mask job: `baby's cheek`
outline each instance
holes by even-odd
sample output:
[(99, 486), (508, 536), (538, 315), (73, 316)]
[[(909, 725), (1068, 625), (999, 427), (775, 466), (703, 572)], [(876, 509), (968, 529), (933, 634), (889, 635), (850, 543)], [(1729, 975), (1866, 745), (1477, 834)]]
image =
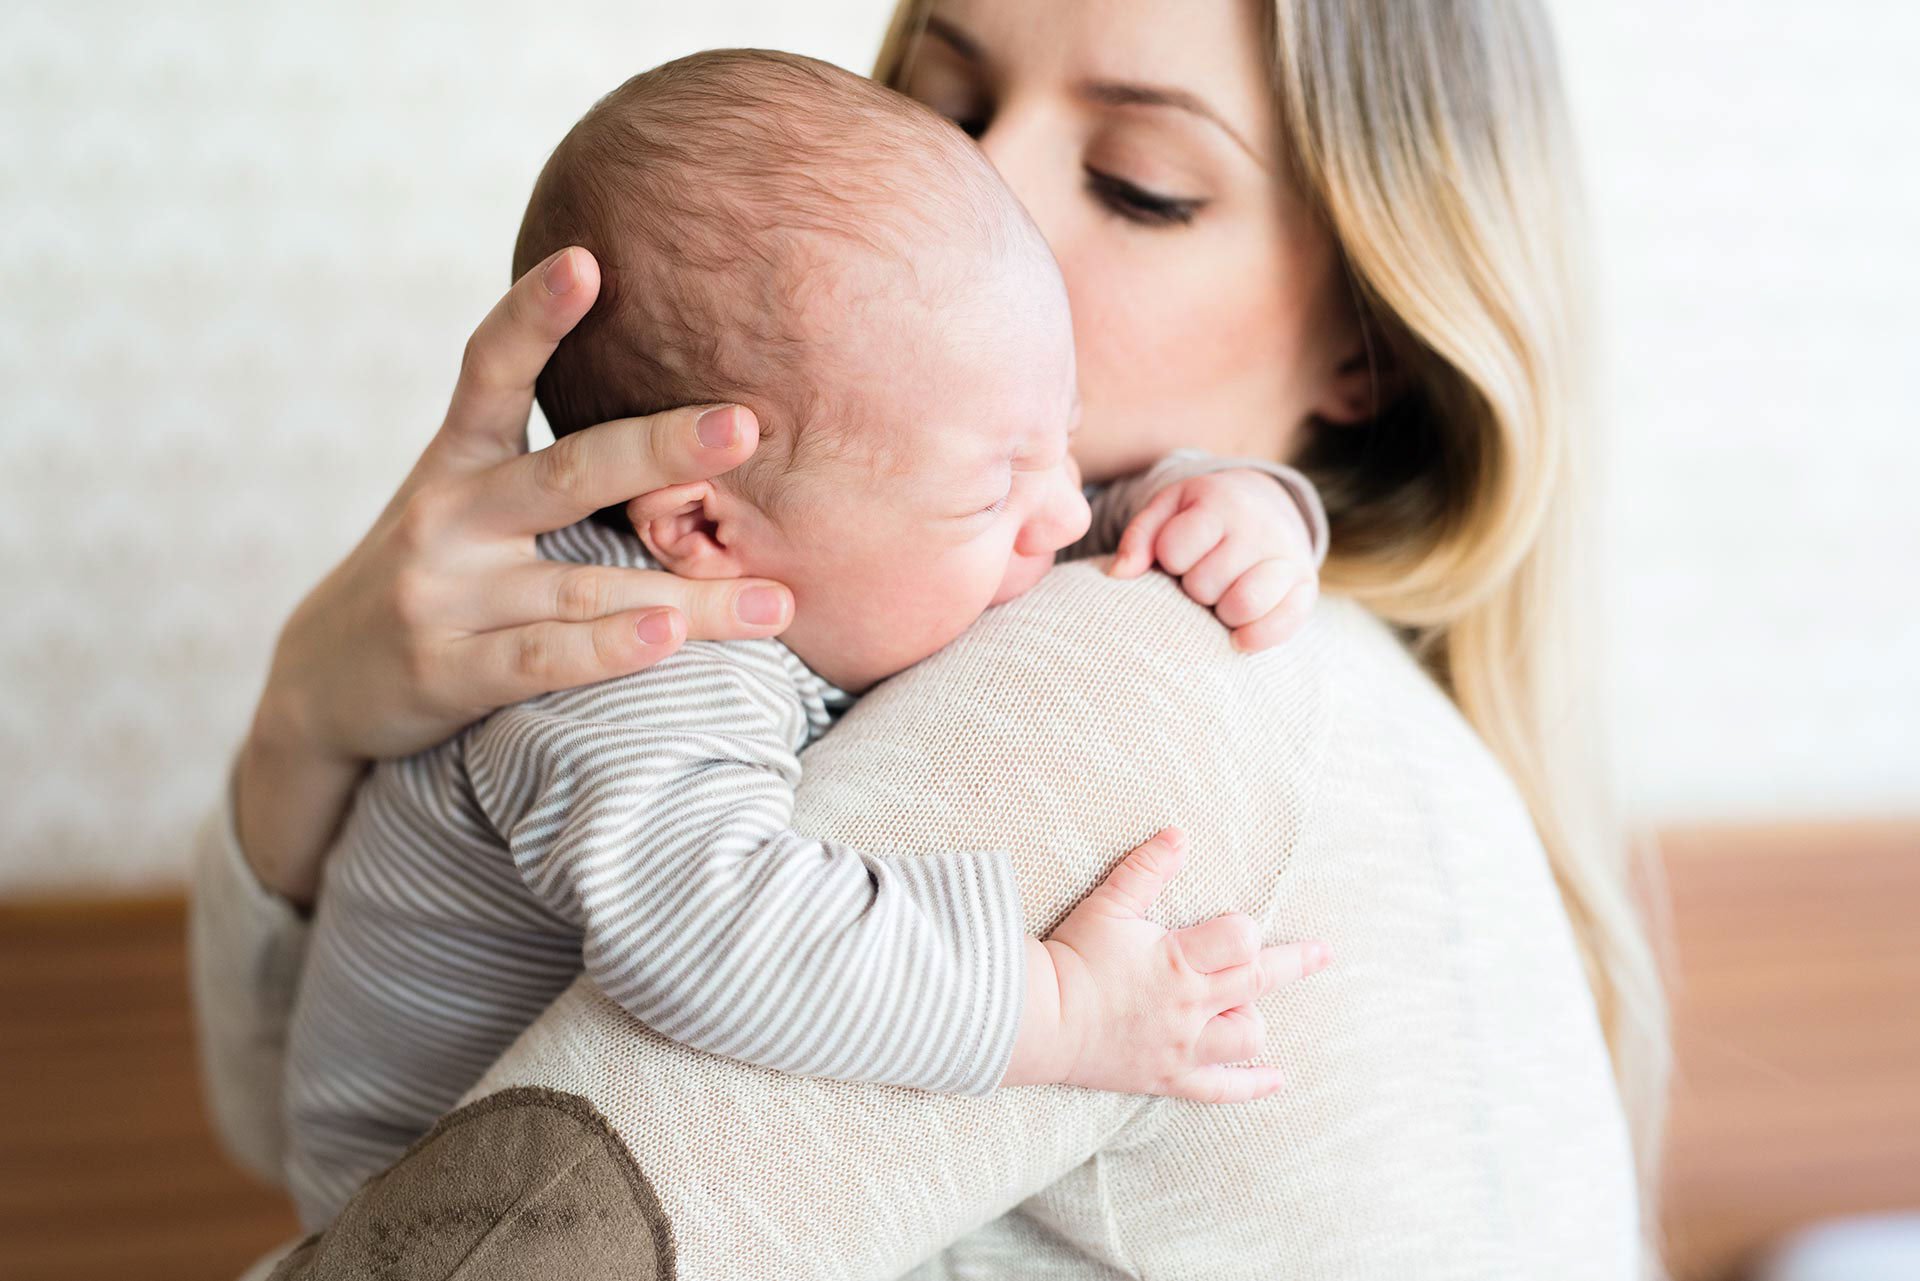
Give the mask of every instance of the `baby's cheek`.
[(997, 605), (1020, 596), (1039, 583), (1052, 566), (1055, 557), (1051, 555), (1038, 556), (1015, 556), (1011, 561), (1001, 583), (991, 599), (991, 604)]

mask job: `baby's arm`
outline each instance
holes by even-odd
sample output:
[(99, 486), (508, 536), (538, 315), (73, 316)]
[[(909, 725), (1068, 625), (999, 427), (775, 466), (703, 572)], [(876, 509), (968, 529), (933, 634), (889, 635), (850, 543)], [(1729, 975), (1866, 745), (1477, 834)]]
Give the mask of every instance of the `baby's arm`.
[(1016, 883), (1004, 853), (958, 853), (885, 860), (789, 829), (798, 764), (753, 699), (769, 697), (733, 664), (690, 650), (638, 675), (498, 714), (476, 733), (468, 755), (477, 796), (509, 843), (522, 880), (547, 907), (582, 930), (584, 967), (610, 997), (661, 1034), (698, 1048), (789, 1072), (978, 1094), (1001, 1084), (1064, 1082), (1118, 1090), (1224, 1100), (1261, 1097), (1279, 1085), (1268, 1070), (1221, 1066), (1254, 1053), (1262, 1030), (1250, 1007), (1258, 995), (1316, 960), (1310, 947), (1261, 949), (1250, 921), (1233, 917), (1170, 933), (1141, 915), (1180, 861), (1177, 840), (1151, 842), (1126, 860), (1044, 943), (1024, 936)]
[(1115, 551), (1110, 572), (1119, 577), (1135, 577), (1156, 564), (1178, 579), (1189, 598), (1214, 609), (1221, 623), (1230, 628), (1235, 648), (1251, 652), (1284, 642), (1304, 623), (1317, 596), (1319, 567), (1327, 556), (1328, 532), (1325, 511), (1311, 482), (1294, 469), (1270, 462), (1220, 459), (1195, 451), (1179, 451), (1142, 474), (1113, 482), (1095, 496), (1093, 523), (1082, 554)]

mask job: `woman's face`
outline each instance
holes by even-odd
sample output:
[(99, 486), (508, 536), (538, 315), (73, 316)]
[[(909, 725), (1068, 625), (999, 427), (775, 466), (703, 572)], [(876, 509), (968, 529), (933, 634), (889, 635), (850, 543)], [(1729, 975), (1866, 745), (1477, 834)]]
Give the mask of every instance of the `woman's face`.
[(1139, 470), (1176, 447), (1195, 446), (1226, 455), (1286, 458), (1302, 421), (1314, 414), (1345, 421), (1365, 414), (1366, 373), (1351, 299), (1331, 236), (1288, 187), (1254, 0), (938, 0), (899, 86), (971, 132), (1045, 233), (1068, 283), (1085, 413), (1075, 452), (1090, 481)]

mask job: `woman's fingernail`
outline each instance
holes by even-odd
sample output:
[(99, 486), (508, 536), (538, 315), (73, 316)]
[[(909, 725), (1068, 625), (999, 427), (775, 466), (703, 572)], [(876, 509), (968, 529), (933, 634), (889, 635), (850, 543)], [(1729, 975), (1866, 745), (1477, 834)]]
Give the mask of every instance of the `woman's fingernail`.
[(643, 645), (657, 647), (669, 644), (674, 640), (674, 626), (670, 611), (660, 610), (643, 615), (636, 623), (636, 634)]
[(573, 258), (570, 250), (563, 250), (546, 268), (542, 276), (543, 286), (551, 296), (559, 296), (571, 292), (577, 283), (578, 277), (573, 265)]
[(736, 406), (721, 406), (704, 411), (696, 421), (696, 434), (701, 446), (712, 449), (730, 449), (737, 441)]
[(783, 620), (786, 610), (784, 593), (774, 588), (754, 587), (743, 590), (736, 599), (735, 609), (737, 616), (743, 623), (756, 626), (777, 624)]

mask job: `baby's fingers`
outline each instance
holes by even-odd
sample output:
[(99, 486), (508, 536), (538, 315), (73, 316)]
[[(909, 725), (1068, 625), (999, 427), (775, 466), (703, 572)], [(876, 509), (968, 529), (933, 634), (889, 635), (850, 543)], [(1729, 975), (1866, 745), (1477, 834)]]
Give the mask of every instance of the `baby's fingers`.
[(1126, 526), (1109, 569), (1110, 576), (1122, 578), (1136, 577), (1150, 569), (1153, 563), (1153, 549), (1159, 532), (1180, 508), (1181, 490), (1177, 484), (1161, 489)]
[(1216, 613), (1221, 623), (1230, 628), (1239, 628), (1260, 620), (1277, 608), (1298, 586), (1315, 578), (1311, 565), (1302, 562), (1272, 558), (1260, 560), (1246, 568), (1216, 595)]
[(1169, 827), (1160, 831), (1129, 853), (1093, 892), (1083, 906), (1091, 906), (1113, 915), (1143, 916), (1185, 862), (1186, 838), (1179, 828)]
[(1331, 949), (1324, 943), (1315, 941), (1270, 946), (1262, 950), (1258, 965), (1262, 993), (1293, 983), (1322, 970), (1331, 962)]
[(1285, 1085), (1284, 1078), (1278, 1069), (1269, 1067), (1241, 1067), (1209, 1066), (1196, 1069), (1175, 1080), (1164, 1092), (1167, 1096), (1209, 1103), (1233, 1103), (1254, 1101), (1274, 1095)]
[[(1180, 578), (1182, 589), (1191, 600), (1204, 606), (1215, 607), (1234, 589), (1264, 564), (1243, 542), (1229, 535), (1225, 537), (1197, 563)], [(1221, 622), (1230, 627), (1236, 625), (1228, 622), (1222, 613)], [(1279, 597), (1276, 593), (1268, 607), (1278, 603)]]
[(1279, 987), (1295, 982), (1324, 968), (1330, 961), (1330, 950), (1321, 942), (1304, 942), (1272, 946), (1261, 950), (1256, 962), (1214, 972), (1208, 976), (1208, 998), (1215, 1008), (1222, 1010), (1250, 1003)]
[(1265, 1049), (1266, 1029), (1263, 1017), (1252, 1006), (1241, 1006), (1224, 1011), (1206, 1024), (1196, 1044), (1195, 1056), (1200, 1064), (1207, 1065), (1240, 1062), (1254, 1058)]
[(1231, 625), (1230, 640), (1235, 649), (1243, 653), (1254, 653), (1285, 643), (1298, 634), (1310, 615), (1318, 594), (1317, 580), (1306, 580), (1296, 585), (1279, 604), (1266, 614), (1245, 625)]
[(1257, 924), (1245, 913), (1228, 913), (1201, 924), (1174, 932), (1172, 942), (1181, 956), (1192, 969), (1200, 973), (1211, 973), (1251, 964), (1260, 954), (1260, 938)]
[(1221, 544), (1225, 536), (1225, 529), (1220, 517), (1203, 506), (1189, 506), (1177, 512), (1159, 531), (1153, 543), (1154, 558), (1163, 570), (1175, 577), (1184, 576), (1198, 564), (1208, 553)]

